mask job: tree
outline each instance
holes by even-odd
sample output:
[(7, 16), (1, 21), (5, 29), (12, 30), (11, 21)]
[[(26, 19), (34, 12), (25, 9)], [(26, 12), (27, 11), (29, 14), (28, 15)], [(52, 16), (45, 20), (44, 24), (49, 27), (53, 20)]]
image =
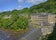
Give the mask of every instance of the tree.
[(13, 25), (11, 25), (12, 30), (13, 29), (26, 29), (28, 26), (28, 19), (22, 16), (21, 15)]

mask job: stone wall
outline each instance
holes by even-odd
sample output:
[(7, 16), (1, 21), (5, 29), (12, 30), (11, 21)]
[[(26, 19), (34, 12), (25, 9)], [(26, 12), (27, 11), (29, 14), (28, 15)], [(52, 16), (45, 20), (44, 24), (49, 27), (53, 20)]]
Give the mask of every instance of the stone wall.
[(31, 17), (30, 21), (30, 25), (35, 25), (36, 24), (40, 26), (41, 26), (42, 34), (44, 35), (49, 34), (53, 31), (53, 27), (56, 20), (55, 16), (56, 16), (55, 14), (34, 14), (33, 16), (33, 14), (29, 17)]

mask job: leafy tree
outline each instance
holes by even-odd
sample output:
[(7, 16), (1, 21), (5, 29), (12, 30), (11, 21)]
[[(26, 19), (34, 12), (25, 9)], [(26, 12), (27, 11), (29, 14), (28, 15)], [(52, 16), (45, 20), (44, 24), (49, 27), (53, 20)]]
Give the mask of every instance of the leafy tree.
[(11, 25), (12, 30), (13, 28), (16, 29), (26, 29), (28, 26), (28, 19), (22, 16), (21, 15), (13, 25)]

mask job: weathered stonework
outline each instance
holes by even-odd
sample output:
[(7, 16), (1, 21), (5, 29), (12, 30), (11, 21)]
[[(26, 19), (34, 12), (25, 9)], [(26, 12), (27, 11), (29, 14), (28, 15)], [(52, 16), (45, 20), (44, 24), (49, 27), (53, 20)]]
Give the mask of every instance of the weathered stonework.
[(53, 27), (56, 20), (55, 16), (56, 18), (56, 15), (54, 14), (50, 14), (44, 13), (40, 14), (42, 13), (37, 14), (39, 13), (35, 14), (31, 14), (30, 17), (31, 17), (30, 21), (30, 25), (33, 25), (38, 24), (36, 25), (41, 26), (41, 30), (43, 35), (49, 34), (53, 31)]

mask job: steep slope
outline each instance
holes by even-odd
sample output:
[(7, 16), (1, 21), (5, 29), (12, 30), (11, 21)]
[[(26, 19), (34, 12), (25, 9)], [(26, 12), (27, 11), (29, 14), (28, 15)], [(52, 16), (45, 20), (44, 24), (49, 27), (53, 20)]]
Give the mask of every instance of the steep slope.
[(48, 36), (47, 40), (56, 40), (56, 22), (54, 28), (54, 29), (52, 33)]
[(30, 7), (30, 11), (33, 12), (45, 12), (52, 13), (56, 13), (56, 0), (47, 0), (46, 2), (42, 3), (39, 4), (34, 6)]

